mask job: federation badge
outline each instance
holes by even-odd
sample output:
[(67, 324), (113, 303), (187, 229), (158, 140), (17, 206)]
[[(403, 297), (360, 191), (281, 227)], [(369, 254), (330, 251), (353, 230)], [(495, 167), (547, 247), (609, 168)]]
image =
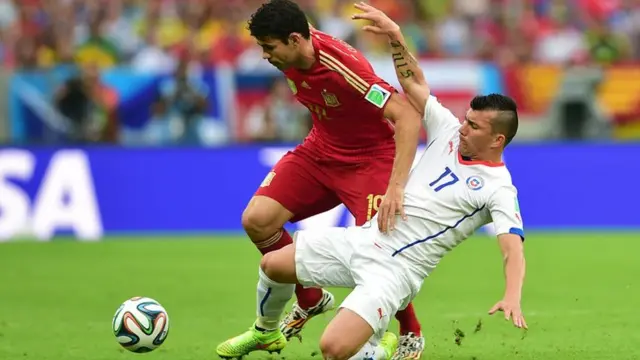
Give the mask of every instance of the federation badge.
[(325, 88), (322, 92), (322, 95), (324, 99), (325, 103), (328, 107), (337, 107), (341, 105), (340, 102), (335, 94), (329, 93)]
[(477, 176), (470, 176), (466, 181), (467, 186), (472, 190), (480, 190), (484, 185), (484, 181), (481, 177)]

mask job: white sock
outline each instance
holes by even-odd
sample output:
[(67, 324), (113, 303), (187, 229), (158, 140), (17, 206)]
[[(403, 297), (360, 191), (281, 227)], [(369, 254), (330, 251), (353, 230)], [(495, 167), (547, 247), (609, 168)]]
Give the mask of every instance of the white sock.
[(280, 319), (288, 302), (293, 296), (295, 288), (295, 284), (283, 284), (275, 282), (267, 277), (267, 276), (260, 267), (259, 272), (259, 279), (257, 287), (257, 315), (258, 317), (256, 325), (262, 329), (270, 330), (278, 328)]
[(385, 351), (382, 347), (373, 345), (368, 341), (353, 357), (348, 360), (387, 360), (387, 355)]

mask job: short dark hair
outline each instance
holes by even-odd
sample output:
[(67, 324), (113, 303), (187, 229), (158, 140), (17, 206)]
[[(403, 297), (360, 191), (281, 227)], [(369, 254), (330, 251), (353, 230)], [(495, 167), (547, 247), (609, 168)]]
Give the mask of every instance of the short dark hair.
[(505, 146), (509, 144), (516, 135), (518, 127), (518, 118), (516, 102), (511, 98), (507, 96), (499, 94), (491, 94), (483, 96), (477, 96), (472, 99), (470, 103), (471, 109), (480, 111), (487, 110), (494, 110), (498, 112), (498, 116), (493, 119), (491, 123), (493, 132), (502, 134), (506, 137)]
[(310, 39), (310, 32), (308, 20), (305, 14), (295, 2), (288, 0), (271, 0), (263, 4), (252, 14), (248, 24), (248, 28), (252, 36), (260, 40), (270, 37), (281, 41), (288, 45), (288, 38), (293, 33), (299, 33), (306, 39)]

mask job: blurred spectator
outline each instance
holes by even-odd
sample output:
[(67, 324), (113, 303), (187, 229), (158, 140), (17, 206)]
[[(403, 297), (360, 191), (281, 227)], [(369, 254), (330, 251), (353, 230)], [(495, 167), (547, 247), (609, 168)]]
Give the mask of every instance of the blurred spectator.
[(70, 121), (68, 137), (70, 141), (83, 143), (88, 142), (99, 142), (116, 143), (118, 139), (118, 124), (114, 109), (117, 102), (117, 94), (101, 82), (98, 66), (94, 64), (87, 64), (82, 70), (80, 76), (69, 78), (57, 92), (55, 98), (55, 105), (58, 111)]
[(573, 22), (568, 11), (565, 9), (554, 12), (549, 18), (544, 21), (538, 22), (537, 37), (537, 44), (534, 55), (536, 60), (543, 63), (560, 64), (567, 64), (571, 59), (584, 54), (587, 50), (587, 45), (583, 34)]
[(105, 23), (105, 27), (104, 32), (109, 40), (117, 45), (121, 57), (124, 61), (131, 59), (134, 55), (144, 45), (144, 40), (142, 36), (136, 32), (135, 24), (143, 15), (143, 11), (140, 7), (136, 5), (136, 0), (112, 0), (107, 2), (106, 6)]
[(437, 33), (439, 41), (439, 51), (453, 57), (469, 57), (473, 55), (471, 44), (470, 22), (464, 16), (460, 9), (451, 1), (447, 6), (446, 15), (441, 17), (436, 23)]
[(630, 48), (630, 57), (637, 60), (640, 59), (640, 0), (624, 0), (620, 9), (613, 15), (612, 22), (613, 30), (623, 35), (628, 39)]
[(159, 43), (158, 38), (158, 30), (157, 25), (150, 25), (146, 31), (144, 44), (140, 50), (133, 58), (131, 62), (131, 65), (133, 69), (139, 72), (158, 73), (164, 74), (169, 73), (175, 69), (177, 63), (176, 58), (169, 53), (169, 48)]
[(88, 35), (85, 40), (81, 40), (81, 44), (77, 48), (75, 56), (75, 61), (80, 65), (88, 63), (93, 63), (98, 65), (102, 69), (114, 66), (119, 62), (121, 56), (119, 47), (106, 36), (106, 29), (107, 25), (105, 12), (99, 11), (96, 13), (92, 14), (88, 24)]
[(579, 140), (590, 138), (610, 138), (609, 120), (600, 105), (597, 96), (597, 91), (604, 78), (603, 70), (598, 66), (587, 63), (587, 56), (573, 56), (564, 72), (558, 92), (554, 101), (551, 106), (549, 120), (552, 124), (552, 138), (558, 138)]
[(248, 121), (248, 133), (251, 141), (259, 141), (263, 142), (276, 141), (298, 141), (306, 136), (310, 129), (310, 116), (307, 109), (298, 104), (293, 98), (292, 93), (286, 80), (282, 78), (277, 78), (271, 85), (268, 97), (263, 105), (254, 107)]
[(595, 19), (586, 34), (591, 58), (595, 61), (602, 64), (612, 64), (624, 61), (629, 59), (630, 51), (628, 39), (621, 34), (613, 31), (605, 19)]
[(189, 61), (183, 60), (178, 65), (173, 77), (162, 82), (159, 89), (160, 97), (152, 107), (153, 118), (148, 128), (149, 136), (153, 137), (156, 144), (169, 144), (173, 143), (180, 144), (197, 145), (202, 144), (200, 131), (207, 105), (206, 98), (208, 91), (207, 85), (202, 82), (198, 76), (193, 76), (189, 71)]
[(353, 38), (355, 29), (352, 22), (349, 17), (344, 15), (346, 8), (352, 4), (352, 1), (344, 0), (335, 0), (331, 6), (330, 2), (328, 1), (324, 4), (330, 6), (329, 8), (325, 9), (318, 14), (318, 18), (317, 27), (336, 37), (344, 40), (347, 42), (354, 42)]
[(4, 30), (8, 28), (16, 21), (17, 13), (15, 8), (12, 3), (13, 0), (0, 0), (0, 28)]

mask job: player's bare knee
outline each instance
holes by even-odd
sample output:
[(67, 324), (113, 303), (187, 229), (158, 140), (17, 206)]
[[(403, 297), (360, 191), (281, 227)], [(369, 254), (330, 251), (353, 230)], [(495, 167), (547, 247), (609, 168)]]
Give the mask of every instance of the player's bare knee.
[(264, 255), (261, 260), (260, 266), (265, 275), (270, 279), (274, 281), (284, 283), (284, 271), (282, 262), (280, 261), (281, 257), (279, 253), (281, 250), (276, 251), (268, 253)]
[(320, 349), (322, 353), (324, 359), (339, 360), (345, 360), (350, 359), (353, 355), (357, 353), (358, 349), (354, 349), (353, 344), (350, 344), (348, 339), (343, 338), (326, 334), (322, 336), (320, 343)]
[(247, 207), (243, 213), (242, 218), (242, 226), (253, 241), (261, 241), (277, 232), (280, 227), (279, 224), (276, 224), (276, 219), (274, 215), (267, 212), (256, 206)]
[(270, 277), (274, 271), (273, 266), (274, 261), (273, 260), (273, 252), (271, 252), (263, 255), (260, 262), (260, 267), (265, 274)]
[(291, 283), (296, 282), (295, 273), (295, 268), (292, 269), (288, 259), (285, 253), (285, 249), (275, 251), (266, 254), (261, 258), (260, 266), (265, 275), (270, 279), (276, 282), (283, 283)]

